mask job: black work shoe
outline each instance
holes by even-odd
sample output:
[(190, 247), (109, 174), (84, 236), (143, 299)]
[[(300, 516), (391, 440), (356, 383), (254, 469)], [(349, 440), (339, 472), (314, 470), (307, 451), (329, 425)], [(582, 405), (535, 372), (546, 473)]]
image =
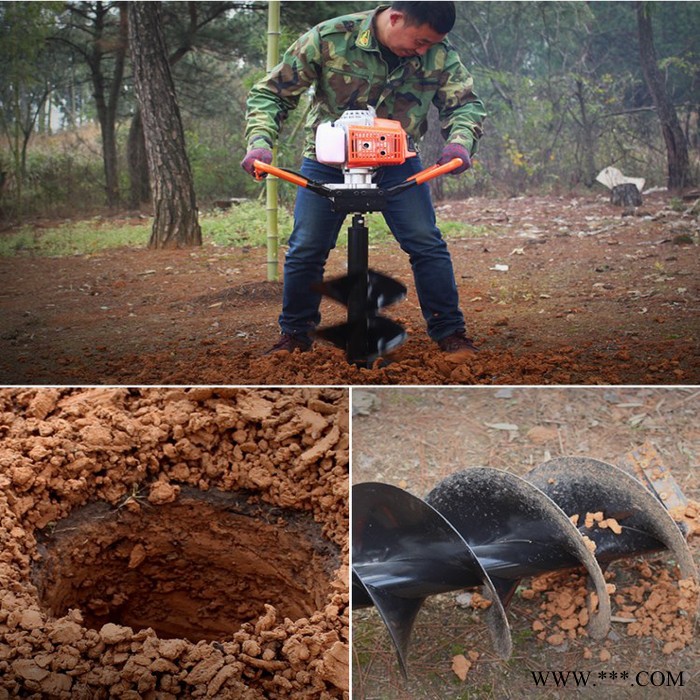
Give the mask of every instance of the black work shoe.
[(306, 335), (301, 333), (296, 334), (286, 333), (282, 333), (279, 340), (274, 346), (264, 353), (266, 355), (281, 351), (290, 353), (297, 349), (301, 352), (306, 352), (310, 350), (313, 344), (313, 340)]
[(475, 353), (479, 352), (478, 348), (474, 345), (472, 340), (467, 337), (465, 331), (458, 331), (438, 341), (438, 345), (442, 351), (450, 355), (462, 356), (466, 357)]

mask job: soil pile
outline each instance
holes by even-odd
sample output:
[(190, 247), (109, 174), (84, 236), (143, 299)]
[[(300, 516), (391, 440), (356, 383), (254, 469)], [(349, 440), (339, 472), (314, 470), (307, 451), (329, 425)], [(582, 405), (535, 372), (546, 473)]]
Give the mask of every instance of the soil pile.
[[(622, 580), (613, 584), (619, 573), (611, 571), (606, 572), (607, 585), (614, 607), (613, 622), (625, 625), (627, 637), (652, 637), (661, 643), (662, 653), (667, 654), (683, 649), (694, 641), (693, 631), (698, 604), (698, 585), (691, 579), (679, 579), (660, 562), (642, 560), (619, 572)], [(559, 572), (533, 579), (528, 587), (521, 591), (521, 598), (540, 601), (539, 612), (531, 627), (537, 638), (555, 646), (565, 644), (566, 640), (589, 636), (586, 627), (589, 617), (586, 601), (588, 592), (586, 577), (576, 572)], [(585, 657), (590, 658), (593, 652), (586, 648)], [(604, 643), (611, 646), (610, 639)]]
[(5, 390), (0, 391), (0, 669), (0, 699), (35, 694), (58, 698), (319, 698), (348, 698), (348, 394), (341, 390), (194, 389), (190, 390), (75, 389)]
[[(309, 354), (279, 352), (272, 356), (252, 357), (240, 366), (240, 370), (250, 383), (263, 384), (273, 377), (282, 384), (308, 383), (312, 380), (321, 384), (376, 385), (400, 384), (419, 385), (483, 384), (538, 385), (590, 383), (595, 384), (623, 384), (627, 375), (633, 374), (640, 383), (655, 384), (681, 382), (688, 376), (678, 357), (650, 364), (647, 358), (636, 357), (631, 347), (622, 344), (616, 353), (599, 353), (592, 347), (593, 343), (559, 347), (556, 351), (525, 350), (520, 352), (483, 350), (467, 360), (452, 357), (438, 351), (431, 341), (414, 339), (395, 352), (388, 360), (378, 360), (373, 368), (362, 368), (348, 364), (343, 351), (318, 343)], [(176, 375), (175, 379), (181, 380), (187, 375)]]

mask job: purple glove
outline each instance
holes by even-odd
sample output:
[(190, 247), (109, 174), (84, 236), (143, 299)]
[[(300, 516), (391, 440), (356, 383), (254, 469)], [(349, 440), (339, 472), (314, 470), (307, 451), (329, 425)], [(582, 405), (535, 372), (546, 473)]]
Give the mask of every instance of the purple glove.
[(440, 157), (437, 162), (438, 165), (443, 165), (455, 158), (459, 158), (463, 161), (462, 165), (453, 170), (450, 174), (455, 175), (462, 173), (471, 167), (471, 161), (469, 151), (461, 145), (454, 143), (449, 143), (444, 148)]
[(240, 166), (250, 175), (255, 177), (254, 161), (259, 160), (267, 164), (271, 164), (273, 157), (272, 152), (266, 148), (254, 148), (247, 153)]

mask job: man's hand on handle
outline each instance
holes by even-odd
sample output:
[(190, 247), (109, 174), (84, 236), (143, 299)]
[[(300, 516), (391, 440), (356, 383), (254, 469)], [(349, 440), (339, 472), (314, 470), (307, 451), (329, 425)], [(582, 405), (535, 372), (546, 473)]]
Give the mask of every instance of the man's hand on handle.
[(460, 158), (464, 163), (450, 173), (454, 175), (459, 174), (467, 170), (471, 167), (471, 160), (469, 152), (466, 148), (461, 145), (454, 143), (452, 143), (445, 146), (440, 157), (437, 162), (438, 165), (442, 165), (455, 158)]
[(273, 157), (272, 151), (266, 148), (256, 148), (249, 150), (241, 163), (241, 167), (251, 176), (255, 177), (255, 172), (254, 163), (256, 159), (267, 164), (271, 164)]

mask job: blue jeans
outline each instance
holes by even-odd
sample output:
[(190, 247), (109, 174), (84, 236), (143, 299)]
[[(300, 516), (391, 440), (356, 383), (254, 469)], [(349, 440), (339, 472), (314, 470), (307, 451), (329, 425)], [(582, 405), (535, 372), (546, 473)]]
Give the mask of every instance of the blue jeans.
[[(431, 338), (437, 341), (465, 328), (464, 318), (459, 308), (458, 294), (450, 255), (436, 222), (428, 185), (423, 183), (388, 199), (388, 205), (382, 213), (389, 228), (401, 247), (409, 256), (420, 306)], [(311, 290), (312, 285), (321, 283), (329, 251), (334, 247), (345, 216), (332, 211), (330, 202), (326, 198), (300, 187), (297, 194), (294, 215), (294, 227), (290, 237), (284, 267), (283, 309), (278, 321), (283, 333), (307, 334), (320, 323), (320, 294)], [(422, 169), (419, 157), (411, 157), (403, 165), (382, 167), (375, 176), (375, 182), (386, 188), (398, 184)], [(339, 169), (305, 158), (300, 171), (305, 178), (324, 183), (340, 183), (344, 179)]]

